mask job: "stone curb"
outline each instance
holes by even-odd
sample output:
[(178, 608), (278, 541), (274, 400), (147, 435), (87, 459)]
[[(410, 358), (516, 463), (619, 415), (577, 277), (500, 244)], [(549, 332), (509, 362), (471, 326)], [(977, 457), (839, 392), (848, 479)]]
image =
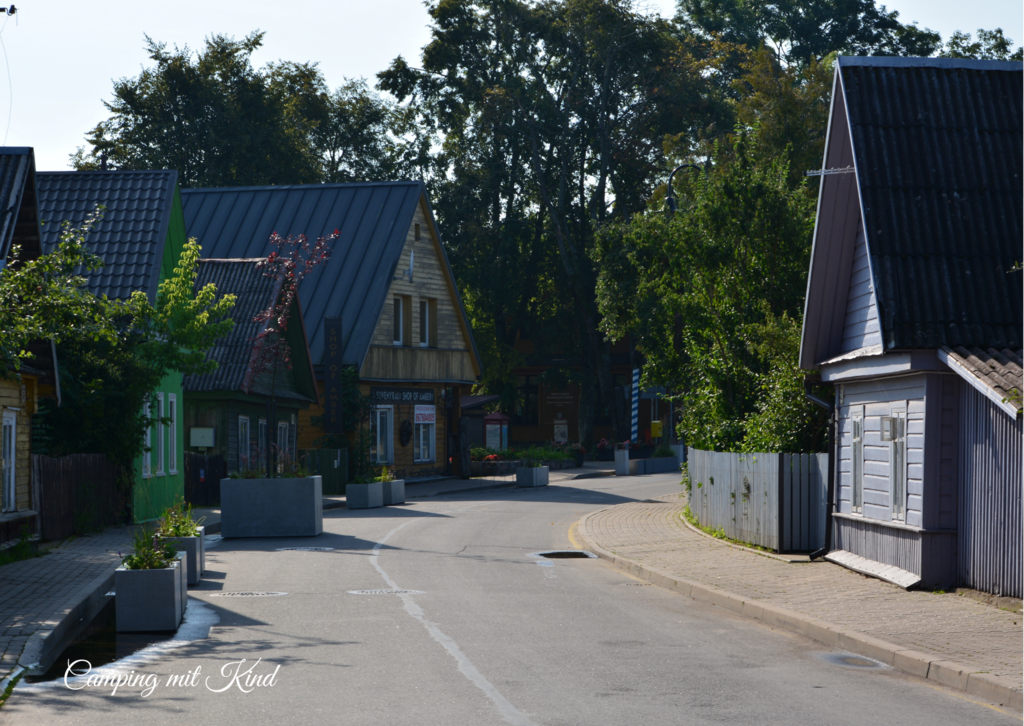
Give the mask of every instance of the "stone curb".
[(977, 673), (937, 655), (916, 651), (858, 632), (790, 610), (750, 600), (730, 592), (687, 580), (619, 556), (602, 548), (587, 529), (589, 519), (615, 507), (607, 507), (584, 516), (576, 524), (577, 533), (587, 548), (616, 567), (659, 586), (674, 590), (697, 600), (719, 606), (732, 612), (754, 618), (770, 626), (786, 629), (830, 646), (864, 656), (909, 673), (961, 691), (1003, 704), (1018, 711), (1024, 710), (1021, 686), (1007, 679), (985, 673)]

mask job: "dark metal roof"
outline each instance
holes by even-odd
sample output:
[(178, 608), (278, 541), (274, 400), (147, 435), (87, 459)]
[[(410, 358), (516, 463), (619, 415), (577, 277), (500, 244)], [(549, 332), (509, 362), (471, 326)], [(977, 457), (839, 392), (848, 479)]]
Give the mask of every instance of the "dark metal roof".
[[(211, 283), (215, 285), (218, 295), (234, 294), (237, 300), (229, 315), (236, 325), (226, 336), (221, 337), (209, 351), (207, 357), (218, 363), (218, 368), (211, 373), (199, 375), (184, 375), (183, 390), (189, 392), (212, 391), (243, 391), (248, 383), (247, 378), (253, 358), (255, 339), (266, 324), (253, 321), (254, 317), (271, 306), (280, 291), (280, 282), (264, 275), (264, 271), (257, 266), (261, 259), (205, 259), (200, 261), (195, 285), (197, 290)], [(317, 394), (309, 390), (310, 397), (283, 389), (279, 389), (275, 391), (276, 397), (307, 401)], [(307, 351), (293, 351), (293, 364), (309, 366)], [(254, 389), (256, 393), (269, 393), (256, 385)]]
[(940, 351), (940, 355), (951, 368), (1013, 415), (1019, 414), (1022, 407), (1022, 391), (1024, 391), (1024, 367), (1022, 367), (1022, 351), (1006, 349), (1001, 350), (959, 347), (954, 349), (944, 346)]
[[(341, 316), (343, 329), (343, 363), (360, 367), (367, 352), (415, 212), (426, 191), (421, 182), (390, 182), (382, 183), (336, 184), (181, 190), (187, 233), (199, 241), (203, 256), (221, 258), (264, 257), (271, 251), (268, 241), (272, 233), (304, 235), (311, 241), (339, 230), (340, 236), (328, 261), (313, 270), (303, 281), (299, 293), (313, 363), (320, 366), (323, 358), (323, 319), (327, 316)], [(450, 276), (452, 272), (442, 248), (442, 258)], [(479, 360), (470, 334), (473, 355)], [(457, 299), (464, 321), (466, 315)]]
[(1019, 63), (941, 59), (843, 59), (838, 63), (853, 149), (855, 167), (884, 344), (887, 349), (937, 348), (944, 345), (1019, 349), (1024, 341), (1022, 273), (1009, 270), (1024, 259), (1022, 119), (1024, 115), (1024, 66)]
[[(13, 242), (17, 239), (23, 246), (23, 256), (30, 258), (38, 257), (40, 251), (38, 218), (35, 213), (35, 169), (33, 148), (28, 147), (0, 147), (0, 268), (4, 267)], [(26, 205), (33, 208), (25, 209)]]
[(90, 291), (115, 299), (127, 299), (135, 291), (142, 290), (154, 301), (158, 284), (178, 176), (177, 170), (155, 171), (41, 172), (37, 175), (40, 217), (43, 223), (42, 238), (44, 252), (52, 251), (59, 240), (62, 223), (67, 220), (74, 226), (79, 226), (98, 204), (106, 207), (103, 217), (86, 239), (88, 248), (104, 260), (104, 268), (87, 274)]

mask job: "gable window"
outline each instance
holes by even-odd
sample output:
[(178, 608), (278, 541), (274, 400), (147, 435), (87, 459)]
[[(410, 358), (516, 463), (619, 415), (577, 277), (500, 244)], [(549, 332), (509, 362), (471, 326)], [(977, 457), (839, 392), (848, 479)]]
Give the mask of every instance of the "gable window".
[[(145, 435), (142, 473), (144, 478), (152, 477), (152, 421), (150, 420), (147, 425)], [(151, 411), (151, 405), (148, 401), (144, 404), (143, 413), (146, 419), (150, 419)]]
[(176, 394), (168, 394), (168, 415), (169, 419), (168, 444), (168, 466), (170, 474), (177, 474), (177, 403)]
[(437, 336), (436, 332), (437, 322), (437, 300), (426, 298), (421, 298), (419, 302), (419, 335), (418, 340), (420, 347), (437, 347)]
[(251, 448), (250, 439), (250, 419), (246, 416), (239, 416), (238, 421), (238, 469), (241, 471), (250, 469)]
[(414, 226), (414, 238), (417, 242), (421, 240), (421, 226), (418, 222)]
[(2, 437), (0, 437), (0, 464), (2, 464), (2, 512), (16, 511), (16, 474), (15, 470), (16, 454), (16, 441), (17, 413), (9, 410), (3, 412), (2, 423)]
[(404, 344), (403, 306), (401, 297), (395, 297), (393, 300), (393, 339), (394, 345), (399, 346)]
[(156, 475), (160, 476), (164, 475), (164, 427), (163, 423), (164, 411), (164, 392), (158, 392), (156, 398), (156, 419), (154, 423), (155, 432), (156, 470)]
[(370, 423), (370, 457), (371, 463), (380, 465), (393, 463), (393, 410), (391, 406), (381, 406), (376, 408), (371, 412)]
[(852, 417), (851, 478), (851, 500), (852, 512), (862, 514), (863, 510), (863, 414), (859, 413)]
[(393, 297), (393, 344), (396, 346), (407, 346), (412, 345), (412, 339), (413, 332), (412, 325), (412, 300), (411, 296), (401, 296), (397, 295)]

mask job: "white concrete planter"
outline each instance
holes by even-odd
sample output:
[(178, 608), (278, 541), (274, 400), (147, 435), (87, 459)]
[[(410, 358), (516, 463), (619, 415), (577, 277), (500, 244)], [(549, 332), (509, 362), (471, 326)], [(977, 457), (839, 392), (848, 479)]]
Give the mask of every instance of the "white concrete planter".
[(516, 471), (516, 485), (520, 487), (535, 487), (548, 486), (549, 482), (549, 467), (545, 466), (539, 467), (518, 468)]
[(614, 451), (615, 461), (615, 476), (627, 476), (636, 473), (636, 462), (632, 462), (634, 465), (631, 472), (629, 453), (629, 449), (618, 449)]
[(269, 537), (314, 536), (323, 533), (323, 512), (322, 481), (320, 476), (301, 478), (241, 479), (221, 479), (221, 524), (223, 537)]
[(161, 537), (162, 541), (170, 542), (181, 552), (185, 553), (187, 561), (188, 585), (195, 585), (199, 583), (201, 575), (205, 570), (205, 527), (199, 526), (199, 536), (191, 537)]
[[(363, 484), (354, 484), (350, 483), (346, 485), (346, 504), (348, 509), (354, 509), (375, 508), (383, 506), (384, 502), (384, 495), (383, 484), (380, 482), (371, 482)], [(404, 489), (404, 480), (402, 480), (403, 486)]]
[(180, 611), (179, 620), (183, 616), (187, 606), (188, 595), (187, 591), (189, 576), (187, 553), (179, 551), (175, 556), (179, 564), (179, 571)]
[(389, 482), (382, 482), (383, 498), (383, 506), (396, 505), (405, 503), (405, 483), (403, 478)]
[(184, 608), (182, 602), (184, 574), (181, 569), (180, 562), (176, 560), (171, 567), (149, 570), (129, 570), (121, 566), (115, 572), (115, 600), (117, 632), (154, 632), (175, 631), (179, 626)]

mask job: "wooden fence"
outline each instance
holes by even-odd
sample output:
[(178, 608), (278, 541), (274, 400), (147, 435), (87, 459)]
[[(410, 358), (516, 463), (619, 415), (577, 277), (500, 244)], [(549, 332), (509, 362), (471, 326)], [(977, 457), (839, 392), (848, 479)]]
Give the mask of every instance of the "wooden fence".
[(58, 458), (36, 455), (32, 455), (32, 475), (38, 497), (37, 505), (40, 518), (40, 537), (44, 540), (60, 540), (75, 534), (83, 534), (128, 521), (130, 503), (129, 478), (103, 454), (77, 454)]
[(227, 468), (223, 455), (213, 455), (207, 456), (190, 452), (185, 452), (185, 500), (194, 507), (220, 506), (220, 481), (227, 476)]
[(781, 552), (807, 552), (816, 550), (824, 545), (827, 491), (828, 454), (719, 453), (688, 448), (688, 473), (691, 485), (690, 506), (702, 526), (723, 530), (726, 536)]

